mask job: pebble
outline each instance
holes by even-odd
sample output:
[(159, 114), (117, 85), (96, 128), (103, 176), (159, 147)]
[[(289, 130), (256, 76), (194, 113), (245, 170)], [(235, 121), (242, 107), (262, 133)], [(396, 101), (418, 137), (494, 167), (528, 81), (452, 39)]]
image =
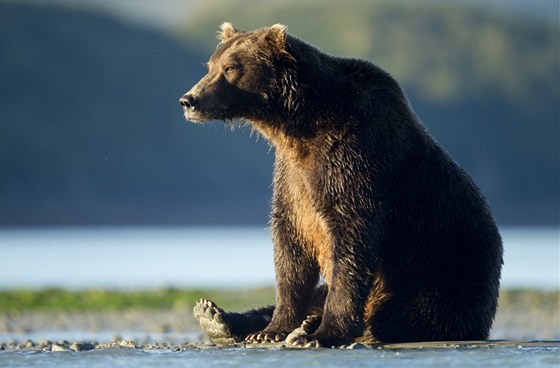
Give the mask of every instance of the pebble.
[[(133, 341), (120, 339), (112, 342), (100, 343), (92, 341), (75, 341), (71, 343), (65, 340), (53, 342), (48, 340), (43, 340), (36, 342), (28, 339), (22, 342), (12, 341), (0, 342), (0, 351), (64, 352), (82, 352), (96, 349), (127, 348), (133, 349), (178, 351), (208, 349), (216, 346), (215, 345), (201, 343), (189, 342), (182, 344), (164, 343), (143, 343), (136, 345)], [(369, 344), (357, 343), (338, 347), (342, 349), (419, 349), (427, 348), (438, 349), (477, 348), (500, 347), (512, 348), (513, 347), (525, 348), (536, 347), (551, 347), (560, 348), (560, 342), (556, 340), (554, 341), (516, 341), (501, 340), (497, 341), (470, 341), (458, 343), (427, 342), (421, 343), (386, 344), (378, 343)], [(259, 347), (278, 349), (283, 344), (264, 344)], [(230, 348), (250, 348), (255, 346), (240, 344), (235, 344)]]
[(366, 345), (359, 343), (352, 343), (346, 348), (349, 349), (369, 349)]
[(118, 343), (120, 347), (131, 348), (137, 348), (133, 341), (127, 340), (122, 340)]
[(120, 345), (116, 342), (111, 342), (109, 343), (103, 343), (96, 346), (96, 349), (116, 348), (117, 347)]
[(214, 346), (192, 342), (188, 342), (183, 344), (175, 344), (163, 342), (159, 343), (135, 343), (135, 341), (119, 338), (111, 342), (100, 343), (93, 341), (76, 341), (70, 342), (66, 340), (52, 341), (48, 340), (32, 341), (30, 338), (22, 342), (14, 341), (0, 342), (0, 351), (12, 351), (57, 352), (83, 352), (98, 349), (123, 348), (133, 349), (156, 350), (161, 350), (180, 351), (192, 349), (205, 349)]
[(90, 342), (75, 342), (70, 345), (70, 349), (77, 352), (78, 351), (86, 351), (95, 349), (95, 344), (94, 344)]
[(52, 345), (52, 341), (48, 340), (42, 340), (38, 342), (38, 345), (41, 347), (45, 347), (50, 346)]
[(58, 344), (59, 343), (54, 343), (51, 348), (51, 351), (54, 352), (68, 352), (72, 350), (66, 346)]

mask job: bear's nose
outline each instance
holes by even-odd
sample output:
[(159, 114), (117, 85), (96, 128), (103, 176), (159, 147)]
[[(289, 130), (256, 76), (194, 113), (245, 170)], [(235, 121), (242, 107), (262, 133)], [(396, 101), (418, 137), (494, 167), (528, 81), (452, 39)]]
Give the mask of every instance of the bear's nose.
[(183, 95), (179, 100), (180, 103), (183, 107), (188, 108), (194, 109), (195, 108), (198, 106), (198, 101), (196, 97), (191, 94), (185, 94), (187, 95)]

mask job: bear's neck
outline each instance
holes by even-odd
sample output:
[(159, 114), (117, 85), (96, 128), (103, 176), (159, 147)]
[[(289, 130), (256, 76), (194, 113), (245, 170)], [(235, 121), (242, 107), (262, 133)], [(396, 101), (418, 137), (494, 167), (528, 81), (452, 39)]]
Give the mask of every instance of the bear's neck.
[[(289, 37), (286, 46), (288, 52), (296, 61), (293, 69), (287, 71), (295, 75), (294, 81), (296, 85), (296, 90), (301, 94), (298, 96), (322, 109), (313, 112), (323, 115), (329, 113), (337, 107), (344, 98), (340, 95), (347, 86), (350, 81), (346, 81), (346, 76), (342, 69), (347, 59), (338, 58), (324, 53), (310, 45), (303, 42), (293, 37)], [(303, 108), (306, 112), (311, 109)]]
[(305, 151), (303, 147), (308, 146), (311, 141), (324, 131), (332, 131), (336, 122), (340, 122), (349, 104), (345, 90), (351, 88), (342, 69), (346, 59), (339, 59), (323, 53), (311, 46), (299, 40), (289, 36), (286, 45), (286, 50), (294, 59), (293, 64), (285, 68), (281, 80), (283, 84), (281, 88), (279, 104), (273, 112), (260, 118), (251, 120), (252, 125), (273, 145), (278, 149), (285, 149), (289, 151)]

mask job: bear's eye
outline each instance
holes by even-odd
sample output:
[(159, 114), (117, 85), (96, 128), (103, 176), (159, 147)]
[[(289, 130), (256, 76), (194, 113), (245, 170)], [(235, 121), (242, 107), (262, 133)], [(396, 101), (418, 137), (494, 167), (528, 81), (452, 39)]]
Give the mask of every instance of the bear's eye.
[(225, 73), (229, 73), (233, 72), (236, 68), (236, 66), (232, 65), (231, 65), (224, 67), (224, 71)]

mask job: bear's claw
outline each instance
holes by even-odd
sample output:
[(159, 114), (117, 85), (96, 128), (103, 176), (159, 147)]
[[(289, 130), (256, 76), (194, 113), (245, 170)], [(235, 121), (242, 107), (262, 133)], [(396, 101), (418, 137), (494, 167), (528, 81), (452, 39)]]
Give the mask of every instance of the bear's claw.
[(259, 332), (261, 333), (256, 333), (248, 335), (245, 340), (250, 343), (273, 342), (280, 342), (285, 340), (286, 336), (286, 334), (282, 333), (271, 333)]
[(318, 340), (314, 340), (308, 341), (304, 338), (300, 338), (293, 341), (291, 345), (295, 347), (312, 348), (318, 348), (322, 347)]

